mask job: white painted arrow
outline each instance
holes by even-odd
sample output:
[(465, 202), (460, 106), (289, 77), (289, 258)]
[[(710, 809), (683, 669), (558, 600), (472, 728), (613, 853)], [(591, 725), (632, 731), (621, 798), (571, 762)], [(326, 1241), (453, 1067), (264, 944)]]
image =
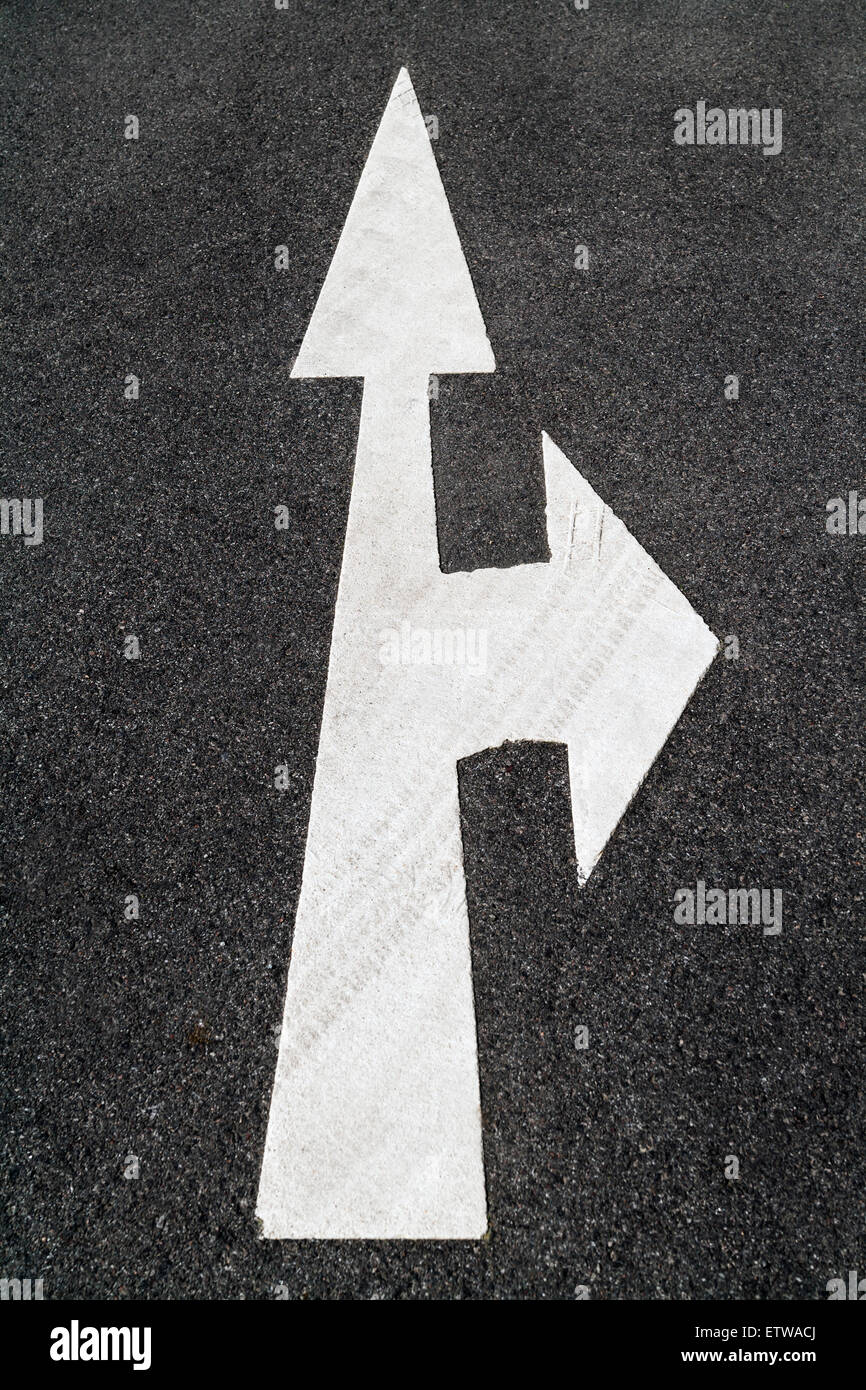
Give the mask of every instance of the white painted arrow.
[(493, 358), (414, 91), (404, 69), (391, 95), (294, 370), (294, 376), (364, 375), (363, 406), (283, 1025), (258, 1201), (265, 1236), (280, 1238), (480, 1238), (486, 1227), (477, 1055), (457, 785), (456, 760), (512, 738), (567, 743), (578, 871), (585, 879), (713, 656), (718, 642), (688, 603), (546, 435), (543, 439), (550, 563), (446, 575), (439, 570), (427, 392), (429, 373), (493, 370)]

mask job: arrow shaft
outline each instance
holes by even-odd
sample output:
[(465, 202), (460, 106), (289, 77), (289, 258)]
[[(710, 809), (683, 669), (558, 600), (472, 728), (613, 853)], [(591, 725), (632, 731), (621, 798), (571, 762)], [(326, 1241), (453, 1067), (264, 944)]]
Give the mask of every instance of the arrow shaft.
[(406, 378), (365, 380), (355, 466), (334, 631), (338, 633), (340, 621), (355, 621), (358, 603), (363, 607), (365, 620), (374, 621), (378, 612), (393, 612), (395, 597), (438, 573), (438, 550), (431, 459), (428, 376), (416, 374)]
[(355, 744), (351, 779), (325, 743), (320, 756), (288, 984), (282, 1036), (259, 1199), (268, 1234), (286, 1238), (479, 1238), (486, 1226), (476, 1046), (467, 915), (461, 862), (456, 771), (430, 756), (417, 759), (408, 798), (400, 764), (406, 748), (392, 748), (393, 762), (387, 766), (380, 753), (366, 760)]
[(448, 700), (451, 670), (382, 665), (380, 633), (417, 604), (422, 615), (432, 575), (439, 578), (426, 379), (365, 386), (359, 438), (281, 1041), (258, 1203), (267, 1234), (284, 1238), (480, 1238), (486, 1227), (477, 1053), (456, 773), (447, 729), (432, 730)]

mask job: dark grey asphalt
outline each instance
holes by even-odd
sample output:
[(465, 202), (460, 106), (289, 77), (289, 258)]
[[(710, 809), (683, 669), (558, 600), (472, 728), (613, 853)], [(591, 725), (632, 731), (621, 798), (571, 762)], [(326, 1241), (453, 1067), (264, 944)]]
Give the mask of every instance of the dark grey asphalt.
[[(866, 1266), (864, 1226), (864, 537), (827, 537), (825, 501), (865, 483), (862, 401), (863, 14), (859, 4), (596, 0), (580, 15), (566, 1), (298, 4), (281, 13), (268, 2), (14, 3), (1, 10), (4, 203), (1, 496), (45, 498), (45, 544), (2, 538), (2, 1197), (0, 1276), (44, 1277), (46, 1297), (261, 1298), (282, 1281), (293, 1297), (570, 1297), (584, 1283), (596, 1299), (823, 1298), (827, 1279)], [(262, 1243), (253, 1215), (298, 886), (360, 403), (358, 383), (292, 383), (287, 379), (389, 90), (402, 63), (441, 130), (435, 150), (500, 369), (493, 379), (444, 380), (433, 418), (443, 566), (451, 568), (543, 558), (540, 429), (546, 428), (720, 636), (738, 634), (742, 659), (713, 666), (583, 892), (575, 886), (564, 757), (525, 745), (478, 755), (461, 772), (492, 1233), (482, 1244)], [(784, 151), (676, 149), (672, 111), (699, 100), (784, 109)], [(782, 888), (785, 932), (673, 925), (672, 893), (697, 881)], [(573, 271), (574, 243), (590, 245), (590, 274)], [(293, 790), (274, 792), (273, 765), (286, 761)], [(121, 659), (124, 633), (139, 635), (142, 660)], [(127, 371), (143, 379), (137, 404), (121, 397)], [(726, 373), (741, 375), (740, 402), (722, 399)], [(125, 894), (141, 896), (141, 921), (123, 921)], [(140, 116), (140, 141), (122, 140), (124, 114)], [(275, 244), (288, 244), (293, 269), (274, 272)], [(291, 530), (274, 531), (273, 506), (290, 506)], [(741, 1157), (741, 1180), (724, 1180), (727, 1153)], [(578, 1022), (592, 1031), (587, 1053), (572, 1046)], [(127, 1153), (140, 1157), (139, 1180), (122, 1178)]]

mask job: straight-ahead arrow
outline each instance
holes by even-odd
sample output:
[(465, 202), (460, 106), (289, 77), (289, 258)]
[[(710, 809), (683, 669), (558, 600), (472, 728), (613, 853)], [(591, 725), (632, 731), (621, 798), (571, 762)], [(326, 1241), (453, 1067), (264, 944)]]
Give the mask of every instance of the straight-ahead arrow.
[(578, 869), (585, 879), (716, 650), (716, 640), (683, 597), (547, 437), (543, 439), (550, 563), (446, 575), (439, 568), (430, 445), (429, 374), (494, 370), (493, 357), (411, 81), (403, 69), (392, 92), (292, 375), (364, 377), (363, 405), (284, 1017), (258, 1201), (265, 1236), (285, 1238), (480, 1238), (487, 1229), (477, 1057), (457, 783), (457, 760), (512, 738), (567, 743)]

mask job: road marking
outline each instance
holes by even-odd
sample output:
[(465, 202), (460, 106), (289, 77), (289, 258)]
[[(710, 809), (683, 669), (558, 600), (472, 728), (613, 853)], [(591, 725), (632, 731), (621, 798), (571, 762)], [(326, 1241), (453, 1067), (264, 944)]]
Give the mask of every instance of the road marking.
[[(258, 1199), (264, 1234), (273, 1238), (480, 1238), (487, 1228), (476, 1041), (456, 770), (458, 759), (514, 738), (567, 743), (577, 863), (585, 879), (716, 651), (717, 641), (685, 599), (547, 436), (542, 440), (551, 562), (446, 575), (439, 568), (430, 443), (428, 375), (494, 369), (493, 358), (415, 94), (404, 69), (391, 95), (292, 375), (365, 376), (358, 444), (281, 1040)], [(456, 659), (457, 636), (485, 633), (484, 658)], [(383, 659), (384, 634), (409, 633), (396, 661)], [(450, 660), (435, 660), (436, 633), (451, 635)]]

